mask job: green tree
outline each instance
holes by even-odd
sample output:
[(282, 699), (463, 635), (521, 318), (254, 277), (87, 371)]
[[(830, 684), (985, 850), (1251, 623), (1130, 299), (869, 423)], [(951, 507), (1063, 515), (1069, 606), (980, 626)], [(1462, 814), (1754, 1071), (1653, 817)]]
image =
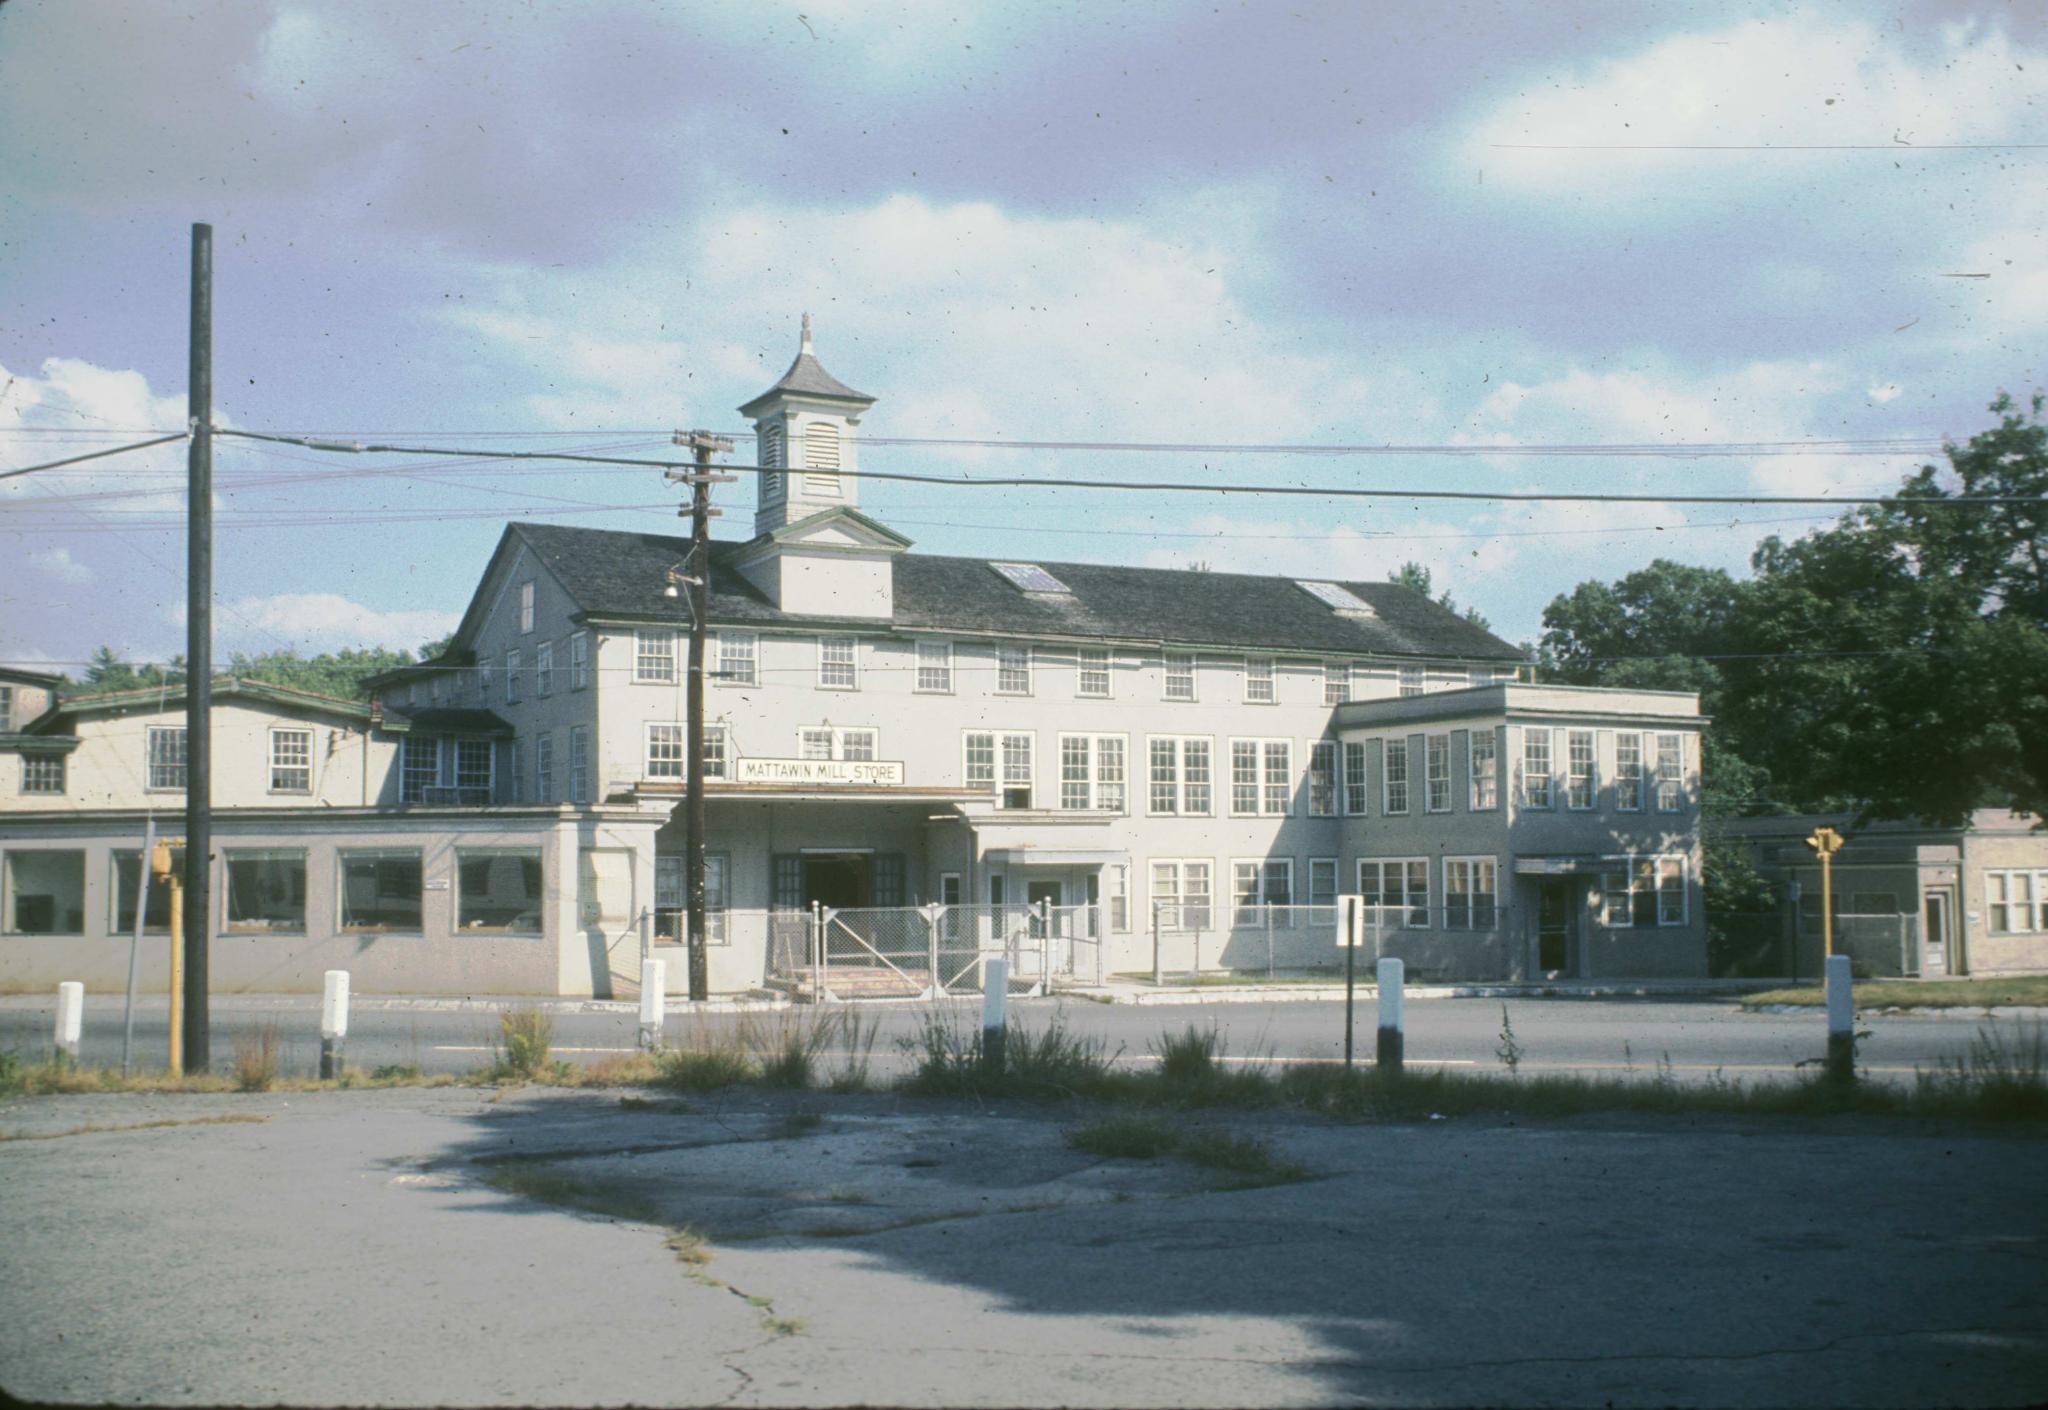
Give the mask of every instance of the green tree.
[(1409, 589), (1451, 611), (1459, 613), (1467, 621), (1485, 630), (1491, 630), (1491, 623), (1474, 608), (1459, 609), (1449, 591), (1433, 593), (1432, 573), (1426, 566), (1411, 559), (1387, 575), (1389, 582)]
[(373, 676), (414, 662), (410, 652), (373, 647), (349, 648), (305, 658), (291, 650), (278, 650), (253, 656), (237, 653), (227, 669), (233, 675), (343, 698), (355, 698), (367, 694), (362, 683)]
[(136, 666), (124, 660), (110, 647), (103, 645), (94, 652), (85, 672), (83, 681), (77, 689), (66, 691), (67, 695), (104, 694), (127, 690), (181, 685), (185, 679), (184, 656), (174, 656), (166, 666), (151, 662)]

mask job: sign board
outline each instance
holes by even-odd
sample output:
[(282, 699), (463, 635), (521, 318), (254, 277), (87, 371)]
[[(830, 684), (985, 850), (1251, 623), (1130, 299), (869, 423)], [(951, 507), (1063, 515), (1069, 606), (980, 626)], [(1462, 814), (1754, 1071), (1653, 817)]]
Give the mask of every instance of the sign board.
[(733, 780), (740, 783), (901, 786), (904, 780), (904, 765), (899, 761), (813, 760), (743, 757), (733, 761)]
[(1363, 896), (1358, 894), (1347, 894), (1339, 897), (1337, 943), (1339, 947), (1364, 947), (1369, 945), (1367, 913)]

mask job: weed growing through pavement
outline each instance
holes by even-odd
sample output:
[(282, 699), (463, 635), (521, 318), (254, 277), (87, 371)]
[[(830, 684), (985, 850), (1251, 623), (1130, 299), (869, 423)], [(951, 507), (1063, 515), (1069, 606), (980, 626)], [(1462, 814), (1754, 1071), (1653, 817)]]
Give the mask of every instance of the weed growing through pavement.
[(233, 1046), (232, 1068), (236, 1089), (242, 1092), (260, 1092), (269, 1090), (278, 1080), (282, 1042), (279, 1024), (272, 1020), (259, 1026), (255, 1031), (237, 1034)]
[(565, 1075), (568, 1064), (550, 1061), (553, 1037), (553, 1018), (538, 1005), (520, 1005), (500, 1011), (499, 1032), (493, 1044), (493, 1060), (486, 1072), (498, 1080), (532, 1081)]
[(1507, 1006), (1502, 1004), (1502, 1022), (1499, 1034), (1500, 1042), (1496, 1049), (1496, 1055), (1511, 1077), (1516, 1076), (1523, 1056), (1524, 1050), (1515, 1037)]
[(1308, 1170), (1297, 1163), (1275, 1157), (1269, 1146), (1259, 1138), (1208, 1127), (1186, 1128), (1183, 1123), (1143, 1114), (1101, 1118), (1065, 1132), (1065, 1141), (1072, 1148), (1113, 1159), (1151, 1160), (1172, 1156), (1199, 1167), (1227, 1175), (1229, 1188), (1243, 1188), (1308, 1179)]

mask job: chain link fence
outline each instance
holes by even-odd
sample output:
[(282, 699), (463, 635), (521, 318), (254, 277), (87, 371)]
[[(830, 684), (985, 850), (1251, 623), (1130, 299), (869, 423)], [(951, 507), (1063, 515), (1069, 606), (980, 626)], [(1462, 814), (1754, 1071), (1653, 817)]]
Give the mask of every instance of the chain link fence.
[(1088, 905), (1061, 907), (1042, 902), (1035, 905), (970, 905), (879, 908), (814, 908), (770, 913), (766, 982), (801, 999), (926, 998), (983, 990), (988, 960), (1000, 958), (1008, 962), (1008, 989), (1017, 994), (1043, 994), (1064, 983), (1099, 985), (1106, 975), (1100, 908)]

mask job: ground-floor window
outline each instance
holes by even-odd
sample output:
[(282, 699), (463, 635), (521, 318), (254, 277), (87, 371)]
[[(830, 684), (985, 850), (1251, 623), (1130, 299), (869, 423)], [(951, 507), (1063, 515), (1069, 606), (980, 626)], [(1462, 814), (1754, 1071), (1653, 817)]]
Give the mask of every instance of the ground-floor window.
[(350, 932), (420, 933), (422, 929), (423, 857), (417, 849), (381, 849), (377, 850), (344, 850), (339, 853), (340, 898), (339, 927)]
[(457, 927), (462, 933), (542, 934), (543, 856), (541, 849), (460, 849), (457, 853)]
[(224, 929), (232, 933), (304, 933), (306, 926), (306, 855), (303, 850), (279, 849), (229, 850), (225, 856), (226, 887)]
[(1444, 925), (1447, 930), (1491, 930), (1495, 928), (1497, 916), (1497, 864), (1493, 857), (1472, 857), (1468, 858), (1447, 858), (1444, 863)]
[(1431, 925), (1430, 866), (1426, 859), (1361, 859), (1358, 863), (1359, 891), (1376, 924), (1423, 928)]
[(1277, 923), (1289, 923), (1293, 901), (1293, 862), (1291, 858), (1233, 861), (1233, 886), (1234, 924), (1244, 926), (1265, 924), (1267, 910), (1281, 908), (1280, 914), (1271, 918)]
[[(111, 886), (112, 933), (133, 935), (137, 892), (143, 860), (140, 851), (112, 853)], [(144, 933), (168, 933), (170, 920), (170, 888), (168, 882), (151, 877), (144, 913)], [(171, 854), (171, 863), (174, 874), (182, 878), (185, 852), (183, 848), (173, 848)]]
[(1212, 925), (1212, 863), (1205, 859), (1155, 859), (1150, 863), (1151, 898), (1158, 927), (1167, 930), (1206, 930)]
[(81, 850), (19, 850), (6, 853), (0, 879), (4, 884), (6, 932), (23, 935), (79, 935), (84, 929), (85, 853)]
[(1603, 924), (1609, 928), (1646, 928), (1679, 926), (1686, 923), (1687, 905), (1684, 858), (1675, 856), (1643, 857), (1623, 858), (1602, 876)]
[[(658, 935), (667, 940), (681, 942), (685, 937), (687, 926), (687, 857), (680, 854), (663, 854), (656, 857), (656, 927)], [(705, 858), (706, 935), (708, 944), (726, 944), (729, 938), (729, 885), (730, 859), (728, 854), (707, 852)]]
[(1308, 903), (1311, 907), (1324, 908), (1333, 908), (1337, 905), (1339, 864), (1337, 858), (1312, 858), (1309, 863), (1309, 890)]
[(1992, 935), (2048, 932), (2048, 873), (2016, 870), (1998, 870), (1985, 872), (1988, 930)]
[(1123, 864), (1109, 864), (1104, 870), (1108, 926), (1113, 932), (1126, 933), (1130, 930), (1129, 898), (1129, 867)]

